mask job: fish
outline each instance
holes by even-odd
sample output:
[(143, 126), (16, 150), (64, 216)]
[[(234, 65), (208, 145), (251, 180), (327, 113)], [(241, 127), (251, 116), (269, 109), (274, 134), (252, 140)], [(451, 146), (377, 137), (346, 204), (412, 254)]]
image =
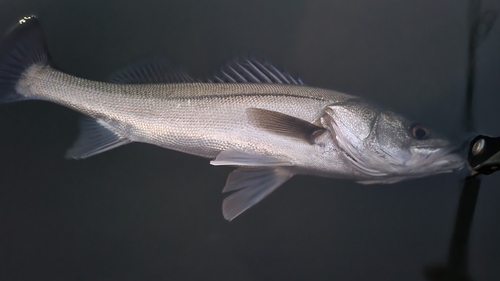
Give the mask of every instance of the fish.
[(265, 61), (252, 58), (230, 61), (216, 74), (207, 80), (197, 80), (188, 75), (186, 71), (162, 57), (143, 60), (116, 72), (107, 82), (93, 81), (73, 76), (56, 68), (49, 54), (40, 21), (34, 16), (26, 16), (12, 29), (0, 46), (0, 104), (28, 100), (42, 100), (58, 104), (82, 113), (79, 136), (67, 153), (68, 158), (83, 159), (132, 142), (141, 142), (210, 159), (210, 165), (235, 167), (229, 175), (222, 192), (230, 194), (223, 200), (222, 211), (224, 218), (230, 221), (259, 202), (295, 175), (308, 175), (351, 180), (363, 184), (388, 184), (463, 169), (465, 162), (452, 143), (421, 124), (413, 122), (394, 112), (380, 108), (356, 96), (332, 90), (307, 86), (299, 79)]

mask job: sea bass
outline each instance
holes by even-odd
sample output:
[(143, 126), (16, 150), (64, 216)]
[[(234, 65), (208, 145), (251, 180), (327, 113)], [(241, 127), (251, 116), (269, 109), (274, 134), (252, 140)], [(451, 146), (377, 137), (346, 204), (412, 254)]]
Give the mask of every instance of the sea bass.
[(296, 174), (351, 179), (365, 184), (398, 182), (402, 180), (449, 172), (464, 167), (464, 160), (453, 151), (454, 146), (446, 140), (438, 137), (426, 127), (409, 121), (396, 113), (378, 108), (357, 97), (331, 90), (309, 87), (285, 72), (280, 71), (269, 63), (251, 59), (230, 62), (213, 78), (204, 82), (193, 79), (182, 70), (163, 59), (143, 61), (116, 73), (109, 83), (88, 80), (69, 75), (54, 68), (48, 52), (39, 21), (34, 16), (23, 18), (7, 37), (1, 46), (0, 63), (0, 103), (28, 100), (45, 100), (68, 107), (84, 114), (79, 137), (67, 154), (69, 158), (82, 159), (131, 142), (142, 142), (211, 159), (211, 165), (233, 166), (237, 168), (229, 175), (223, 191), (232, 193), (223, 201), (223, 216), (230, 221), (260, 201)]

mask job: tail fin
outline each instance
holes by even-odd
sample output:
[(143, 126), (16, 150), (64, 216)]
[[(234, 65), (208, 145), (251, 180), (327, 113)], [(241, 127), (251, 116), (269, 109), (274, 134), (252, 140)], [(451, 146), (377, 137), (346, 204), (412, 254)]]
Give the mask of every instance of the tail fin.
[(16, 86), (24, 71), (34, 64), (49, 65), (51, 64), (44, 37), (39, 20), (33, 16), (29, 16), (21, 19), (16, 27), (10, 32), (5, 40), (0, 44), (0, 104), (27, 99), (16, 91)]

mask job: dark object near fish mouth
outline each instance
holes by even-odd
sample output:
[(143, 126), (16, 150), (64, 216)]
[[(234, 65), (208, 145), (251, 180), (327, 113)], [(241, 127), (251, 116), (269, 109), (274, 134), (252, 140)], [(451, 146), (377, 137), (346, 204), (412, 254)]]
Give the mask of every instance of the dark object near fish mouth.
[(483, 174), (487, 175), (500, 170), (500, 137), (492, 137), (481, 135), (479, 135), (470, 142), (468, 156), (468, 163), (470, 167), (474, 172), (472, 176)]

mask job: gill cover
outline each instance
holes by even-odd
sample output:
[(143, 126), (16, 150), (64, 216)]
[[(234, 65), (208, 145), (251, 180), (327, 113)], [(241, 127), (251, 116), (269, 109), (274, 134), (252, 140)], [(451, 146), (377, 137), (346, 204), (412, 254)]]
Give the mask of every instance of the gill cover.
[(340, 149), (345, 158), (355, 167), (366, 176), (381, 177), (388, 175), (380, 165), (377, 155), (377, 151), (376, 144), (370, 142), (369, 140), (374, 138), (373, 134), (373, 130), (380, 116), (380, 111), (358, 100), (354, 100), (331, 105), (326, 108), (322, 123), (327, 127)]

